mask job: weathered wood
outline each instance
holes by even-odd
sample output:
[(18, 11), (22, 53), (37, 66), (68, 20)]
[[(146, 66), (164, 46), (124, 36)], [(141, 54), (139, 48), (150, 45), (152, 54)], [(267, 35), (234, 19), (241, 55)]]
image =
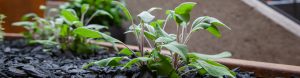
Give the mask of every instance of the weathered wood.
[(35, 13), (39, 15), (39, 16), (43, 16), (43, 11), (39, 10), (39, 6), (45, 4), (46, 0), (0, 0), (0, 13), (2, 13), (6, 15), (8, 17), (4, 19), (5, 23), (4, 24), (5, 32), (14, 33), (19, 33), (26, 30), (24, 28), (20, 27), (11, 26), (12, 23), (15, 22), (20, 21), (20, 19), (24, 14), (31, 13)]

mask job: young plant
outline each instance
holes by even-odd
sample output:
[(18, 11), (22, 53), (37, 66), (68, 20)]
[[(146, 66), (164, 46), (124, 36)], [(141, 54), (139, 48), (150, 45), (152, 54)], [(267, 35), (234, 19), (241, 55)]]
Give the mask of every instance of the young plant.
[[(121, 11), (122, 11), (119, 7), (117, 3), (116, 5), (113, 1), (115, 0), (70, 0), (70, 1), (62, 5), (60, 5), (60, 9), (74, 9), (77, 14), (77, 15), (79, 18), (80, 16), (84, 23), (89, 24), (98, 24), (108, 26), (115, 26), (121, 28), (122, 21), (126, 19), (127, 19), (126, 16), (123, 15)], [(88, 4), (90, 9), (86, 12), (83, 13), (81, 8), (84, 7), (86, 7)], [(96, 13), (101, 13), (99, 14), (94, 14)], [(109, 16), (106, 15), (109, 14)], [(123, 0), (122, 1), (123, 3)]]
[(2, 27), (2, 23), (4, 23), (3, 19), (7, 16), (4, 16), (6, 15), (0, 14), (0, 41), (3, 41), (4, 35), (4, 31), (3, 33), (4, 28)]
[[(81, 28), (94, 29), (98, 31), (102, 30), (103, 29), (107, 29), (107, 27), (102, 25), (92, 24), (90, 24), (83, 22), (84, 17), (80, 18), (75, 11), (76, 10), (70, 9), (63, 9), (65, 10), (61, 10), (59, 15), (55, 17), (48, 17), (44, 18), (40, 17), (37, 15), (32, 13), (28, 14), (23, 17), (23, 21), (14, 23), (13, 25), (18, 26), (22, 26), (28, 30), (29, 31), (24, 33), (24, 34), (27, 40), (28, 39), (30, 43), (38, 43), (51, 46), (54, 45), (58, 45), (59, 48), (66, 52), (72, 51), (80, 54), (84, 53), (88, 53), (88, 54), (96, 52), (100, 47), (93, 44), (91, 44), (87, 42), (88, 38), (78, 35), (74, 33), (74, 29)], [(84, 14), (90, 9), (88, 5), (84, 5), (81, 9), (81, 13)], [(108, 16), (112, 16), (110, 14), (103, 11), (97, 11), (94, 15), (103, 14)], [(90, 33), (85, 35), (90, 36)], [(98, 38), (99, 40), (102, 38)], [(46, 8), (45, 6), (44, 9)]]
[[(151, 12), (161, 8), (152, 8), (147, 11), (144, 11), (137, 15), (139, 21), (139, 24), (132, 23), (127, 33), (133, 33), (136, 37), (139, 44), (139, 51), (135, 52), (128, 48), (126, 48), (120, 51), (120, 54), (127, 55), (122, 57), (112, 57), (89, 63), (83, 66), (83, 68), (87, 68), (93, 65), (104, 66), (112, 66), (110, 67), (118, 66), (122, 66), (124, 70), (126, 68), (130, 68), (134, 65), (138, 65), (142, 69), (147, 69), (153, 71), (160, 76), (166, 76), (172, 78), (176, 78), (181, 77), (186, 74), (192, 72), (197, 72), (202, 75), (207, 74), (216, 77), (222, 77), (227, 76), (235, 78), (235, 73), (230, 70), (225, 66), (221, 64), (214, 61), (214, 59), (222, 58), (231, 56), (231, 53), (225, 52), (215, 55), (211, 55), (201, 54), (194, 52), (190, 52), (186, 44), (189, 40), (192, 33), (201, 30), (206, 30), (212, 34), (217, 37), (222, 37), (217, 27), (218, 26), (223, 26), (229, 28), (224, 24), (215, 18), (206, 16), (199, 17), (190, 24), (190, 14), (191, 10), (195, 7), (196, 3), (192, 2), (185, 2), (176, 7), (174, 10), (167, 10), (166, 12), (167, 16), (166, 20), (155, 20), (155, 16), (151, 15)], [(167, 25), (167, 21), (172, 19), (176, 22), (177, 28), (177, 33), (173, 34), (169, 34), (164, 30)], [(93, 30), (80, 28), (76, 33), (79, 34), (94, 34), (91, 38), (99, 38), (96, 36), (103, 36), (101, 33)], [(144, 43), (146, 43), (153, 49), (150, 51), (146, 51), (144, 48)], [(124, 59), (129, 59), (130, 61), (124, 64), (119, 63)], [(170, 55), (165, 55), (164, 49), (170, 52)], [(194, 68), (193, 70), (183, 71), (188, 67)], [(82, 32), (84, 31), (94, 32), (92, 33)], [(125, 13), (130, 14), (128, 10)], [(153, 42), (153, 44), (150, 43)]]

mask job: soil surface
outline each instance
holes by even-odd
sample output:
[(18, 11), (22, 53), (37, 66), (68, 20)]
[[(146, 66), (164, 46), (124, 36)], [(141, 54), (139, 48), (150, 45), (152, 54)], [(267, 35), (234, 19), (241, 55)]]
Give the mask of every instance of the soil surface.
[[(97, 53), (87, 58), (71, 57), (70, 54), (62, 53), (58, 48), (52, 47), (44, 47), (40, 45), (26, 45), (25, 40), (16, 40), (14, 41), (8, 41), (0, 42), (0, 78), (16, 77), (21, 78), (27, 77), (42, 78), (142, 78), (146, 77), (149, 78), (153, 78), (159, 77), (155, 75), (155, 74), (140, 70), (137, 66), (133, 66), (131, 69), (127, 69), (121, 70), (121, 67), (103, 67), (93, 66), (86, 70), (82, 69), (82, 65), (86, 63), (91, 62), (108, 57), (117, 56), (116, 54), (104, 49), (101, 50)], [(254, 77), (254, 72), (242, 72), (237, 68), (232, 70), (237, 73), (237, 78), (250, 78)], [(192, 72), (183, 76), (183, 78), (211, 78), (211, 76), (205, 75), (201, 76), (196, 72)], [(193, 68), (190, 68), (184, 71), (190, 71)], [(125, 62), (129, 60), (124, 60), (120, 62)]]

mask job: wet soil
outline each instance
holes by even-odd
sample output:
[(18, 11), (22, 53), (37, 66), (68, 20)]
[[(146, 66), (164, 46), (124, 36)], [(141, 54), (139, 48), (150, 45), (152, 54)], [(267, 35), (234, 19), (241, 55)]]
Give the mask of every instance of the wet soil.
[[(82, 69), (82, 65), (86, 63), (91, 62), (105, 58), (115, 56), (119, 56), (114, 53), (105, 49), (99, 50), (96, 54), (89, 56), (91, 57), (82, 58), (74, 56), (70, 56), (70, 54), (62, 53), (58, 48), (52, 47), (44, 47), (40, 45), (26, 45), (25, 40), (19, 39), (21, 40), (8, 41), (0, 42), (0, 78), (6, 78), (10, 77), (19, 78), (29, 77), (38, 78), (145, 78), (143, 77), (152, 78), (160, 77), (152, 73), (155, 72), (140, 70), (137, 66), (133, 66), (133, 67), (129, 69), (125, 69), (121, 70), (121, 67), (103, 67), (93, 66), (86, 70)], [(255, 77), (253, 72), (242, 72), (237, 68), (232, 70), (237, 73), (237, 78), (251, 78)], [(211, 76), (205, 75), (200, 75), (196, 72), (192, 72), (182, 76), (184, 78), (211, 78)], [(125, 62), (129, 60), (124, 60), (120, 62)], [(185, 70), (188, 71), (193, 68)]]

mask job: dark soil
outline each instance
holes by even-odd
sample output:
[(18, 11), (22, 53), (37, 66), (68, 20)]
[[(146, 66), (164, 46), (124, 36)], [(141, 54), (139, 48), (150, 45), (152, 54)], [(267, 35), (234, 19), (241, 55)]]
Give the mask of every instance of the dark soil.
[[(86, 63), (113, 56), (118, 56), (110, 51), (104, 49), (93, 55), (87, 58), (72, 57), (68, 54), (61, 52), (58, 48), (52, 47), (47, 47), (48, 49), (40, 45), (30, 45), (32, 46), (26, 45), (25, 40), (16, 40), (14, 41), (8, 41), (0, 42), (0, 78), (16, 77), (19, 78), (29, 77), (40, 78), (149, 78), (153, 78), (159, 77), (154, 74), (148, 71), (144, 71), (140, 70), (137, 66), (133, 66), (131, 69), (127, 69), (121, 70), (121, 67), (101, 67), (93, 66), (86, 70), (80, 68)], [(237, 68), (232, 70), (237, 73), (237, 78), (250, 78), (254, 77), (254, 73), (248, 72), (241, 72)], [(191, 73), (184, 75), (183, 78), (211, 78), (209, 75), (201, 76), (195, 72), (191, 72)], [(125, 62), (125, 60), (121, 62)]]

